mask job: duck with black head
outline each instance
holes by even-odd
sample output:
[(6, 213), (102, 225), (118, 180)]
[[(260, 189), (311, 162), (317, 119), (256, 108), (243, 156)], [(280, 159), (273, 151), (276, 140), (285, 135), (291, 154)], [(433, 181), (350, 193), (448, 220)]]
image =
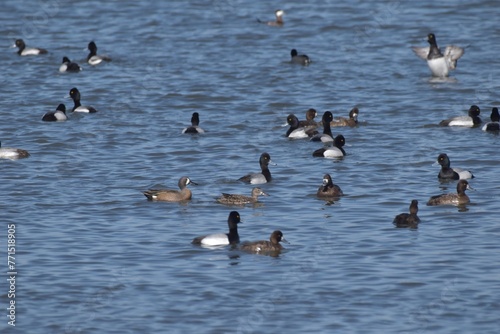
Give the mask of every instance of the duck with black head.
[(490, 116), (491, 122), (486, 123), (482, 128), (483, 131), (494, 132), (500, 132), (500, 115), (498, 109), (499, 108), (494, 107), (493, 106), (492, 111)]
[(14, 48), (17, 47), (18, 49), (17, 53), (21, 56), (25, 56), (38, 55), (47, 54), (48, 52), (47, 50), (42, 48), (26, 47), (25, 43), (23, 39), (17, 39), (12, 47)]
[(409, 208), (409, 213), (403, 213), (399, 214), (394, 218), (393, 223), (396, 227), (403, 228), (417, 228), (419, 223), (420, 223), (420, 219), (417, 214), (418, 214), (418, 200), (412, 200), (410, 205)]
[(229, 233), (219, 233), (200, 236), (193, 239), (191, 243), (195, 245), (208, 246), (219, 246), (232, 245), (239, 244), (240, 240), (238, 232), (238, 225), (241, 221), (240, 214), (236, 211), (231, 211), (228, 217), (228, 221)]

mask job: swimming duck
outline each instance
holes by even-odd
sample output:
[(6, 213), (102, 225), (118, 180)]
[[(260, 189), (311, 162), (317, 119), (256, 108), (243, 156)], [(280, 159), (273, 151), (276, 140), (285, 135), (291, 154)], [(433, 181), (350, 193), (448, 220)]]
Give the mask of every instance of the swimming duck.
[(468, 116), (459, 116), (451, 118), (446, 120), (442, 120), (439, 124), (441, 126), (452, 126), (473, 127), (478, 125), (482, 122), (480, 116), (479, 118), (480, 113), (480, 109), (477, 105), (472, 105), (469, 109)]
[(336, 118), (335, 117), (331, 123), (331, 126), (335, 127), (346, 126), (355, 127), (358, 123), (358, 119), (359, 111), (357, 107), (353, 107), (349, 113), (349, 118), (340, 117)]
[(48, 112), (42, 116), (42, 121), (49, 121), (53, 122), (58, 121), (67, 121), (66, 108), (64, 104), (59, 104), (55, 111), (51, 112)]
[(345, 144), (345, 139), (343, 135), (337, 135), (334, 140), (333, 145), (333, 146), (325, 148), (321, 148), (313, 152), (312, 156), (317, 157), (334, 158), (338, 158), (342, 157), (346, 155), (346, 153), (343, 147)]
[(464, 49), (460, 47), (451, 45), (446, 47), (444, 54), (443, 55), (437, 45), (435, 34), (429, 33), (427, 42), (431, 45), (428, 47), (411, 47), (417, 56), (427, 61), (427, 63), (433, 75), (437, 77), (447, 77), (450, 70), (454, 70), (456, 68), (458, 59), (464, 54)]
[(16, 47), (20, 50), (17, 51), (18, 55), (23, 56), (46, 54), (48, 53), (47, 49), (26, 47), (25, 42), (21, 39), (17, 39), (12, 47)]
[(260, 157), (259, 162), (261, 169), (261, 173), (248, 174), (240, 178), (239, 177), (239, 181), (252, 184), (260, 184), (270, 182), (272, 178), (268, 166), (272, 163), (270, 155), (267, 153), (262, 153)]
[(320, 141), (324, 143), (334, 142), (333, 141), (333, 135), (331, 129), (331, 123), (333, 120), (333, 116), (331, 112), (327, 111), (323, 114), (322, 119), (323, 128), (323, 132), (324, 133), (315, 135), (309, 140), (314, 141)]
[(420, 221), (419, 217), (417, 216), (418, 210), (418, 201), (416, 200), (412, 200), (410, 205), (409, 208), (409, 212), (411, 213), (403, 213), (399, 214), (394, 218), (393, 223), (396, 227), (404, 228), (408, 227), (413, 228), (417, 228), (417, 226)]
[(447, 205), (463, 205), (469, 203), (470, 201), (469, 197), (465, 194), (465, 190), (474, 190), (471, 188), (466, 180), (459, 180), (457, 184), (457, 193), (450, 193), (432, 196), (427, 203), (428, 206)]
[(311, 61), (309, 57), (307, 55), (303, 54), (304, 55), (299, 55), (296, 49), (292, 49), (290, 53), (291, 55), (291, 62), (296, 64), (305, 65), (309, 65)]
[(146, 199), (153, 201), (159, 201), (176, 202), (190, 200), (192, 197), (192, 193), (187, 187), (188, 184), (198, 185), (189, 178), (184, 176), (179, 179), (178, 184), (180, 191), (176, 190), (166, 189), (150, 189), (142, 193), (148, 198)]
[(316, 127), (318, 125), (316, 121), (314, 119), (317, 115), (317, 111), (313, 108), (309, 108), (306, 112), (306, 120), (299, 121), (299, 127), (307, 127), (312, 126)]
[(90, 113), (94, 113), (98, 111), (93, 107), (91, 106), (85, 106), (81, 105), (80, 98), (81, 98), (79, 90), (75, 87), (71, 89), (69, 93), (69, 97), (73, 100), (74, 104), (72, 111), (75, 112)]
[(450, 168), (450, 161), (448, 156), (444, 152), (437, 157), (437, 163), (442, 166), (438, 176), (439, 179), (447, 180), (470, 179), (475, 177), (470, 171), (459, 168)]
[(78, 72), (82, 70), (82, 69), (77, 63), (71, 62), (71, 61), (67, 56), (63, 57), (62, 63), (58, 71), (63, 73), (66, 72)]
[(254, 187), (251, 192), (251, 196), (247, 196), (236, 194), (231, 194), (223, 193), (216, 201), (222, 204), (235, 205), (239, 205), (252, 204), (258, 202), (258, 196), (269, 196), (262, 189), (258, 187)]
[(338, 197), (343, 195), (343, 193), (341, 189), (338, 185), (334, 184), (331, 177), (328, 173), (323, 176), (323, 182), (321, 186), (319, 188), (317, 192), (317, 197), (322, 198), (327, 198)]
[(275, 21), (262, 21), (259, 19), (256, 20), (259, 21), (257, 22), (266, 24), (270, 26), (281, 26), (284, 24), (283, 17), (283, 15), (286, 13), (282, 10), (279, 9), (275, 11), (275, 17), (276, 17)]
[(494, 107), (493, 109), (492, 107), (491, 117), (490, 115), (491, 122), (486, 123), (482, 128), (483, 131), (495, 132), (499, 132), (500, 130), (500, 122), (499, 124), (500, 118), (498, 108)]
[(240, 214), (236, 211), (231, 211), (228, 217), (228, 221), (229, 233), (221, 233), (213, 234), (197, 237), (192, 240), (192, 244), (206, 246), (221, 246), (225, 245), (236, 244), (240, 242), (237, 226), (237, 224), (241, 223)]
[(206, 132), (199, 126), (200, 119), (199, 121), (199, 114), (198, 112), (194, 112), (192, 115), (191, 122), (192, 125), (182, 130), (182, 133), (195, 134), (202, 134)]
[(16, 148), (2, 147), (0, 141), (0, 158), (3, 159), (15, 160), (29, 157), (30, 155), (28, 151), (21, 149)]
[(286, 133), (286, 137), (293, 139), (309, 138), (316, 134), (317, 134), (316, 127), (310, 127), (312, 126), (306, 127), (300, 127), (299, 124), (300, 123), (298, 119), (294, 114), (290, 114), (287, 118), (287, 122), (290, 126), (290, 127)]
[(276, 230), (272, 232), (269, 242), (265, 240), (250, 242), (243, 242), (239, 248), (244, 251), (259, 254), (263, 254), (276, 255), (285, 248), (279, 243), (282, 242), (289, 243), (284, 237), (282, 231)]
[(97, 55), (97, 47), (95, 43), (96, 42), (91, 41), (88, 45), (88, 49), (90, 52), (87, 57), (87, 62), (91, 65), (97, 65), (101, 63), (103, 61), (111, 61), (111, 58), (107, 56), (103, 55)]

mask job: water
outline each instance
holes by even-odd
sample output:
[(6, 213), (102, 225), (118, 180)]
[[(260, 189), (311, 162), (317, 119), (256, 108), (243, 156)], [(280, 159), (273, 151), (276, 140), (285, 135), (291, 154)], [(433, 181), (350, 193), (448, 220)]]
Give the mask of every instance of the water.
[[(499, 106), (496, 58), (500, 29), (490, 14), (499, 8), (497, 1), (347, 2), (319, 1), (314, 5), (298, 1), (286, 3), (283, 29), (256, 24), (256, 18), (271, 21), (276, 5), (227, 0), (214, 2), (76, 1), (6, 1), (0, 13), (4, 50), (1, 54), (1, 138), (3, 145), (24, 148), (32, 154), (29, 159), (1, 162), (0, 196), (2, 259), (6, 259), (7, 224), (15, 224), (17, 241), (16, 329), (22, 333), (187, 333), (365, 332), (406, 333), (498, 333), (500, 271), (497, 264), (499, 227), (497, 174), (499, 137), (476, 129), (439, 128), (439, 120), (465, 114), (471, 103), (481, 106), (483, 120), (487, 120), (492, 106)], [(284, 139), (286, 114), (294, 112), (301, 120), (309, 107), (344, 117), (355, 104), (360, 110), (361, 127), (332, 129), (346, 137), (348, 157), (338, 162), (310, 156), (320, 145), (301, 140), (291, 141)], [(214, 251), (191, 246), (191, 238), (207, 233), (225, 231), (229, 211), (238, 209), (244, 222), (240, 227), (241, 240), (267, 239), (272, 230), (280, 229), (291, 243), (278, 258), (239, 253), (225, 248)], [(441, 152), (447, 152), (453, 165), (473, 170), (471, 202), (462, 213), (456, 207), (425, 207), (428, 197), (455, 189), (455, 183), (439, 184), (434, 160)], [(247, 173), (258, 171), (258, 157), (267, 150), (277, 166), (271, 166), (274, 182), (262, 186), (271, 196), (262, 199), (262, 207), (230, 208), (213, 202), (220, 192), (249, 194), (251, 187), (234, 181)], [(449, 81), (430, 80), (429, 69), (409, 48), (413, 45), (425, 46), (427, 33), (434, 32), (440, 45), (469, 46)], [(147, 202), (141, 191), (153, 186), (175, 187), (181, 175), (187, 175), (200, 185), (191, 187), (194, 197), (189, 204)], [(82, 92), (82, 102), (100, 110), (94, 115), (74, 115), (62, 124), (42, 124), (41, 116), (61, 103), (72, 104), (64, 98), (74, 86)], [(407, 211), (411, 199), (419, 199), (421, 224), (418, 230), (395, 229), (391, 223), (396, 214)], [(332, 205), (314, 196), (324, 174), (329, 172), (347, 195)], [(17, 38), (24, 38), (28, 46), (46, 47), (51, 54), (33, 58), (19, 57), (8, 47)], [(84, 63), (88, 41), (95, 40), (101, 53), (110, 55), (114, 61), (93, 68)], [(197, 110), (207, 134), (195, 137), (179, 134)], [(57, 69), (64, 55), (85, 67), (80, 74), (60, 74)], [(314, 62), (308, 68), (288, 64), (291, 48), (309, 55)], [(7, 324), (8, 287), (2, 278), (2, 333), (14, 329)]]

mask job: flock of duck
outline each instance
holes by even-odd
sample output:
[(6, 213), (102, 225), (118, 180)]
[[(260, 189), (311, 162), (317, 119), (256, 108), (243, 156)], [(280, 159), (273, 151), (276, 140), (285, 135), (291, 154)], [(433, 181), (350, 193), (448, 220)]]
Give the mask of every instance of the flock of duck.
[[(346, 154), (344, 149), (345, 139), (341, 134), (333, 136), (331, 127), (358, 127), (359, 108), (354, 107), (347, 118), (342, 117), (334, 118), (330, 111), (325, 111), (320, 122), (315, 121), (318, 112), (312, 108), (306, 111), (305, 120), (300, 121), (295, 114), (288, 115), (286, 121), (289, 127), (284, 136), (291, 140), (306, 139), (326, 145), (312, 152), (312, 156), (333, 159), (343, 158)], [(240, 222), (240, 214), (236, 211), (231, 211), (228, 217), (229, 232), (205, 235), (193, 239), (192, 244), (210, 246), (238, 245), (239, 249), (260, 254), (275, 254), (283, 249), (281, 242), (286, 242), (282, 232), (278, 230), (272, 232), (269, 240), (240, 243), (237, 226)], [(450, 167), (449, 155), (441, 153), (435, 162), (441, 166), (438, 177), (442, 181), (457, 181), (457, 192), (431, 196), (426, 205), (464, 205), (471, 201), (464, 191), (472, 189), (467, 180), (475, 177), (470, 171)], [(464, 49), (457, 46), (447, 46), (443, 53), (438, 47), (435, 35), (431, 33), (428, 37), (429, 47), (411, 47), (417, 56), (427, 61), (428, 66), (435, 77), (445, 77), (457, 67), (457, 61), (464, 53)], [(181, 202), (191, 200), (192, 194), (187, 185), (197, 185), (189, 177), (183, 176), (178, 181), (179, 190), (169, 189), (150, 189), (143, 192), (147, 199), (153, 201)], [(242, 176), (239, 181), (255, 185), (271, 182), (272, 178), (269, 166), (272, 162), (269, 153), (263, 152), (259, 160), (261, 172)], [(441, 121), (439, 126), (479, 127), (482, 123), (479, 106), (471, 105), (467, 116), (460, 116)], [(216, 201), (226, 205), (243, 205), (258, 203), (258, 196), (269, 196), (260, 187), (253, 187), (250, 196), (223, 193)], [(333, 183), (331, 175), (325, 174), (316, 194), (318, 198), (336, 202), (343, 194), (341, 188)], [(418, 201), (414, 199), (410, 204), (409, 213), (397, 214), (392, 223), (397, 227), (417, 228), (419, 222), (418, 211)], [(81, 105), (81, 95), (76, 87), (69, 91), (69, 96), (74, 102), (71, 112), (94, 113), (98, 111), (93, 107)], [(97, 46), (92, 40), (88, 45), (87, 64), (94, 66), (104, 61), (111, 61), (110, 57), (97, 54)], [(21, 56), (30, 56), (48, 54), (46, 49), (27, 47), (22, 39), (18, 39), (13, 46), (19, 49), (17, 53)], [(26, 150), (15, 148), (2, 148), (0, 142), (0, 158), (15, 160), (31, 156)], [(42, 121), (57, 122), (68, 120), (65, 104), (59, 104), (56, 110), (43, 115)], [(497, 108), (492, 108), (491, 120), (482, 127), (483, 131), (500, 132), (500, 116)], [(198, 112), (192, 114), (191, 125), (182, 130), (183, 134), (199, 135), (206, 132), (199, 126), (200, 120)], [(309, 57), (292, 49), (290, 53), (292, 63), (308, 66), (311, 62)], [(64, 56), (59, 72), (80, 72), (82, 68)], [(283, 26), (284, 10), (276, 10), (274, 21), (257, 21), (270, 26)]]

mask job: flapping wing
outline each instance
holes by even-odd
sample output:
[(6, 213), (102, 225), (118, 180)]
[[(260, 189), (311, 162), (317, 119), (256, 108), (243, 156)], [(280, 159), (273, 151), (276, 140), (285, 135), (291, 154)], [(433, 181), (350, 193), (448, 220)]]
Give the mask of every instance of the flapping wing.
[(444, 57), (449, 60), (450, 65), (451, 69), (455, 69), (456, 67), (457, 61), (464, 53), (464, 49), (460, 47), (451, 45), (452, 46), (447, 46), (445, 50)]
[(415, 54), (419, 57), (424, 60), (427, 60), (427, 57), (429, 53), (430, 47), (411, 47)]

